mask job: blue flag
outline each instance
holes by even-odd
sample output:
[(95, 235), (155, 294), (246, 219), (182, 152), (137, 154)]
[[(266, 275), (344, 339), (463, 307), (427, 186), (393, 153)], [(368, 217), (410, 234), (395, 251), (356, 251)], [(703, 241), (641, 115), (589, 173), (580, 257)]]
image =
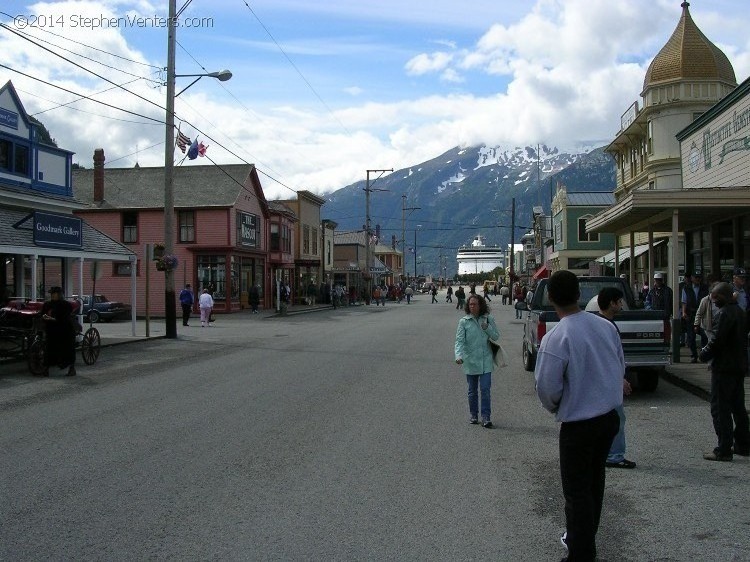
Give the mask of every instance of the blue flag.
[(188, 150), (187, 155), (190, 160), (193, 160), (197, 158), (199, 153), (199, 147), (197, 137), (196, 138), (192, 143), (189, 149)]

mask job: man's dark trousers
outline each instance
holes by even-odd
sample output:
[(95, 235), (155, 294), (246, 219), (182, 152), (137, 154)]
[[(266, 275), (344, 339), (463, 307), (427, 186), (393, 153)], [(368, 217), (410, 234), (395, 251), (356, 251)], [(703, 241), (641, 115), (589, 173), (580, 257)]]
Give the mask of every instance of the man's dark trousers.
[(745, 408), (744, 377), (725, 373), (716, 373), (712, 371), (711, 380), (711, 394), (710, 399), (712, 420), (718, 439), (717, 453), (723, 456), (732, 456), (733, 440), (737, 445), (738, 449), (747, 451), (750, 447), (750, 436), (748, 432), (748, 414)]
[(183, 326), (188, 326), (188, 322), (191, 314), (192, 306), (191, 304), (181, 304), (182, 308), (183, 318)]
[(573, 422), (562, 422), (559, 438), (561, 479), (565, 501), (567, 540), (569, 550), (568, 561), (573, 562), (593, 562), (596, 557), (596, 548), (595, 539), (600, 520), (605, 486), (605, 463), (613, 440), (619, 429), (619, 415), (613, 410), (606, 414), (590, 419)]

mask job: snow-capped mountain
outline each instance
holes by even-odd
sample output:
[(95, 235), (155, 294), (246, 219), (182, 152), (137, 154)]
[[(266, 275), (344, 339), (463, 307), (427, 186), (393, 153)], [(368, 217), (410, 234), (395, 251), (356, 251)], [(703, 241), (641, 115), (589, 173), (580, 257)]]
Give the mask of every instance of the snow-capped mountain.
[[(451, 276), (456, 270), (455, 256), (457, 248), (470, 243), (475, 234), (484, 234), (487, 245), (510, 244), (512, 198), (516, 199), (515, 242), (531, 227), (533, 206), (541, 206), (549, 213), (551, 197), (558, 182), (566, 186), (568, 191), (612, 191), (615, 186), (615, 167), (612, 159), (601, 148), (575, 153), (562, 152), (556, 148), (540, 145), (536, 147), (505, 148), (484, 146), (464, 148), (457, 147), (432, 160), (397, 171), (371, 182), (370, 204), (371, 228), (380, 225), (381, 241), (390, 245), (393, 236), (400, 242), (402, 235), (402, 207), (414, 209), (406, 211), (405, 243), (407, 254), (407, 271), (414, 273), (413, 249), (416, 229), (418, 273), (442, 274), (444, 270)], [(362, 229), (365, 222), (365, 181), (361, 181), (331, 193), (322, 211), (324, 217), (338, 222), (338, 231)]]

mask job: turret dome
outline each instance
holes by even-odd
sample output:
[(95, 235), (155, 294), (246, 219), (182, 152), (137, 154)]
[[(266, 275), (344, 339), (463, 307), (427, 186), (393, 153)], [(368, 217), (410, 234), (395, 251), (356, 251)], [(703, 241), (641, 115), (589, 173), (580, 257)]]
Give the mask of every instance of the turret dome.
[(644, 81), (644, 91), (657, 84), (682, 79), (699, 79), (718, 80), (736, 86), (736, 78), (733, 68), (726, 55), (703, 34), (691, 18), (689, 11), (689, 3), (685, 1), (681, 5), (683, 9), (679, 23), (670, 38), (651, 63), (646, 73)]

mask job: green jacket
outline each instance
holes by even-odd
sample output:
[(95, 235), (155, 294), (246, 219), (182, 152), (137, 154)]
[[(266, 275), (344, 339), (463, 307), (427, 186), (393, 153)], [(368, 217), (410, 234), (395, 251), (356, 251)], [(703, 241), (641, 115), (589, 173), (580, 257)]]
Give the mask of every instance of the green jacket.
[[(460, 319), (456, 332), (455, 349), (455, 360), (463, 359), (462, 369), (466, 375), (476, 375), (493, 372), (493, 355), (489, 343), (489, 339), (498, 340), (500, 334), (493, 315), (484, 315), (476, 318), (472, 315), (466, 315)], [(487, 320), (487, 328), (483, 330), (480, 323)]]

